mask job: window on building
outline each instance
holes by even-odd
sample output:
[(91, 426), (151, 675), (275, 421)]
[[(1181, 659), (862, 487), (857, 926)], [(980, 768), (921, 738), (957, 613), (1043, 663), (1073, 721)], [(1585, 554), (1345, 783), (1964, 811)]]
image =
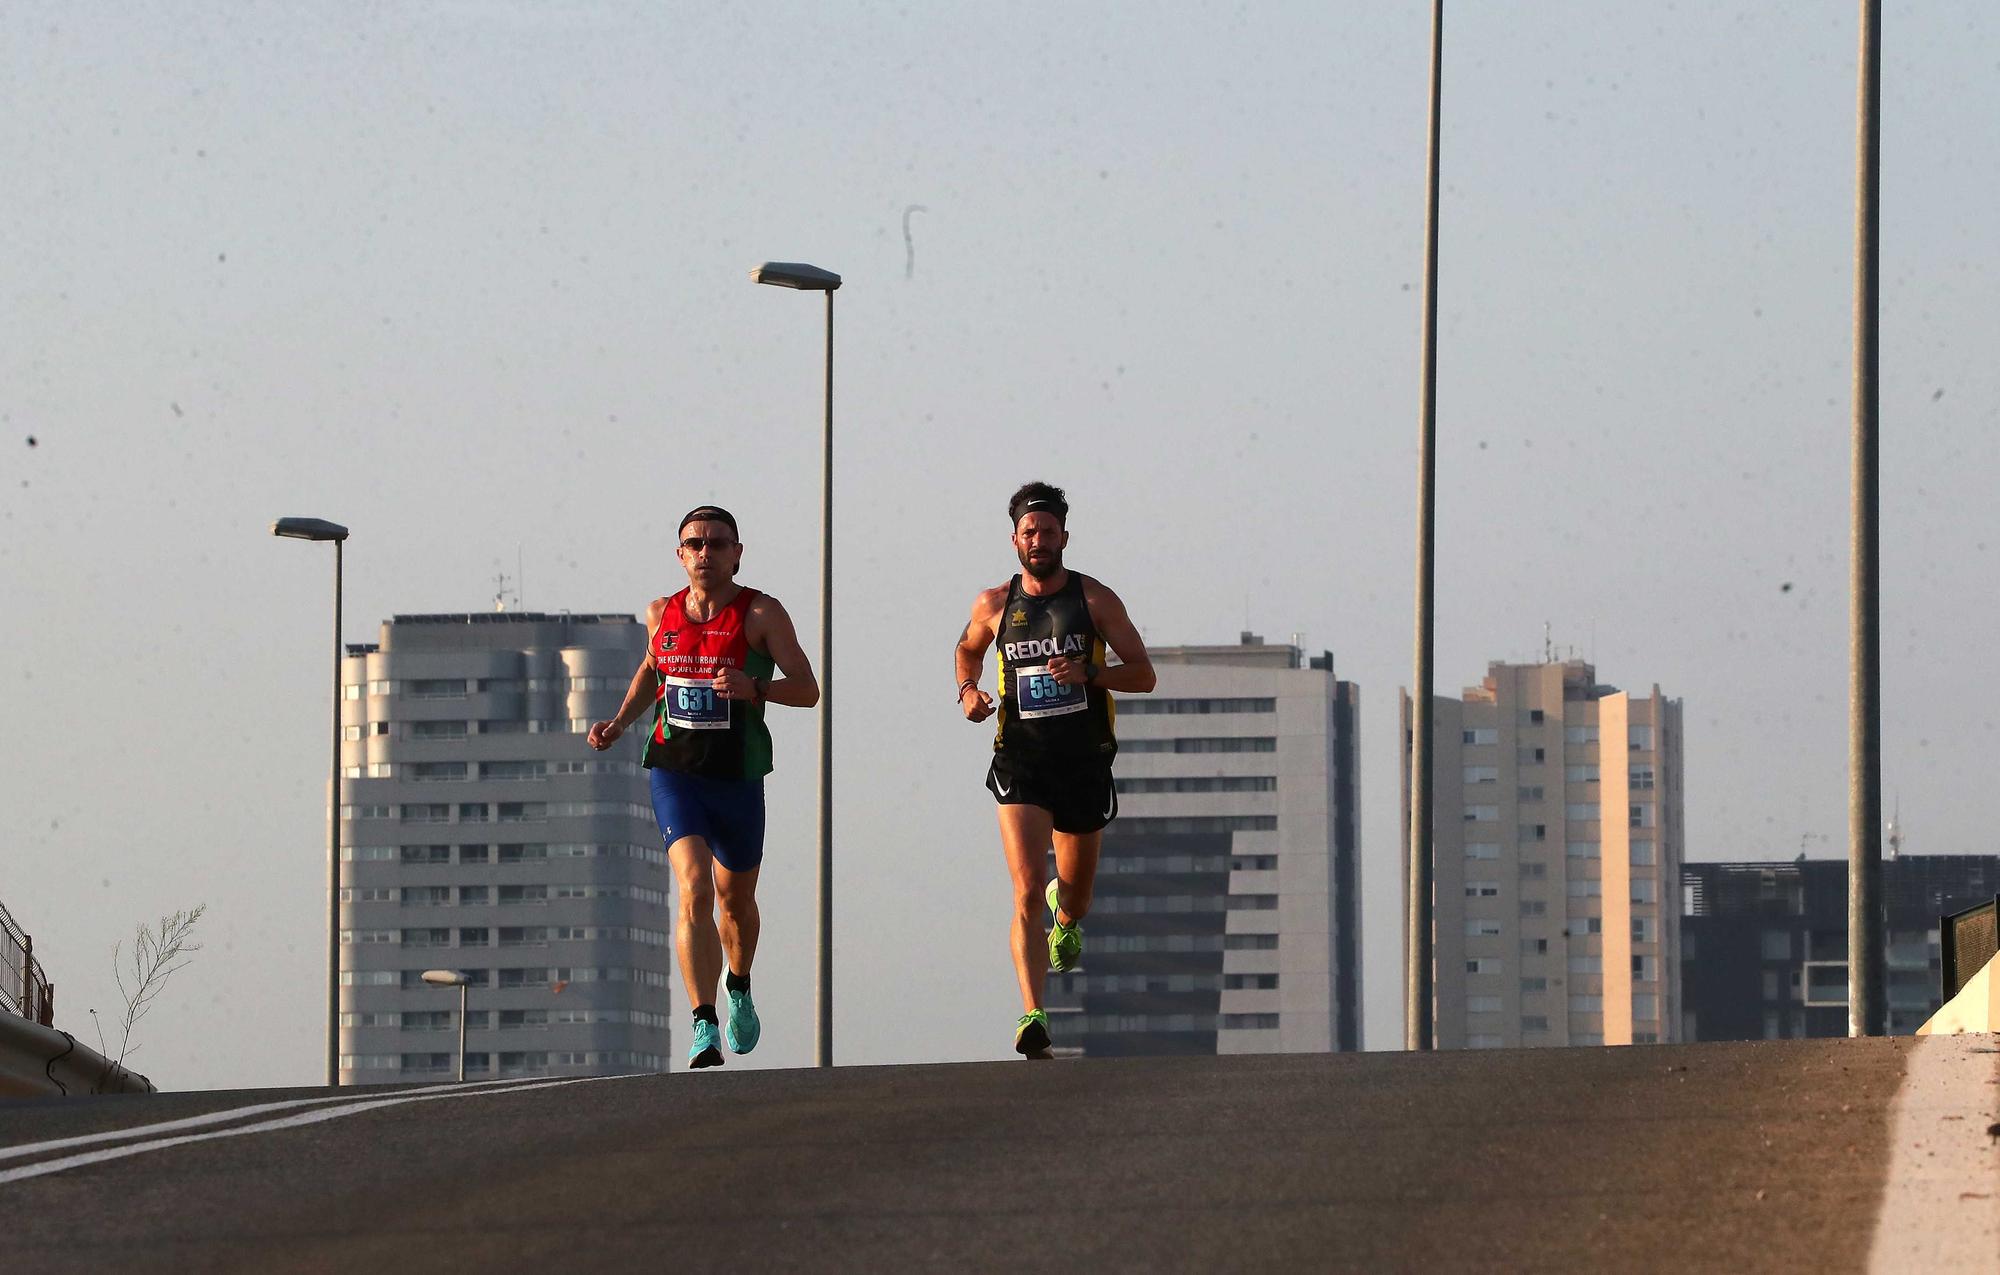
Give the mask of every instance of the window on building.
[(406, 947), (427, 947), (450, 946), (453, 932), (449, 927), (423, 927), (421, 928), (406, 928), (401, 931), (401, 944)]
[(414, 699), (439, 699), (462, 698), (467, 694), (467, 679), (435, 679), (412, 679), (404, 683), (403, 692), (406, 697)]
[(1490, 919), (1474, 919), (1465, 922), (1465, 933), (1467, 937), (1498, 936), (1501, 932), (1500, 921)]
[(1499, 892), (1499, 886), (1497, 882), (1485, 881), (1468, 881), (1465, 886), (1465, 896), (1469, 898), (1484, 898), (1497, 897)]
[(1464, 782), (1469, 785), (1497, 783), (1499, 772), (1497, 766), (1479, 765), (1472, 765), (1463, 767)]
[[(1275, 973), (1257, 973), (1255, 974), (1224, 974), (1223, 985), (1224, 989), (1233, 990), (1276, 990), (1279, 986), (1279, 975)], [(1185, 987), (1170, 986), (1169, 991), (1188, 991), (1197, 990), (1191, 983)]]
[(544, 884), (518, 884), (516, 885), (501, 885), (496, 888), (496, 900), (501, 905), (546, 903), (548, 887)]
[(1630, 902), (1648, 905), (1657, 901), (1657, 883), (1651, 877), (1634, 877), (1631, 882)]
[(1518, 840), (1522, 842), (1537, 842), (1545, 840), (1547, 835), (1547, 825), (1539, 823), (1518, 825), (1517, 832)]
[(1523, 994), (1538, 994), (1547, 992), (1547, 977), (1525, 977), (1520, 979), (1520, 989)]
[(1275, 934), (1229, 934), (1224, 937), (1224, 949), (1229, 950), (1274, 950), (1278, 948), (1279, 936)]
[(1629, 808), (1629, 826), (1637, 828), (1654, 826), (1654, 807), (1649, 803), (1632, 803)]
[(1659, 1017), (1659, 997), (1654, 994), (1635, 994), (1632, 998), (1633, 1007), (1632, 1012), (1635, 1021), (1644, 1022), (1656, 1021)]
[(1765, 960), (1789, 960), (1792, 955), (1792, 934), (1787, 930), (1767, 929), (1761, 932), (1761, 957)]
[(1498, 843), (1476, 842), (1466, 843), (1465, 850), (1465, 858), (1473, 860), (1496, 860), (1499, 856), (1500, 847)]
[(1602, 957), (1594, 955), (1573, 955), (1568, 958), (1568, 971), (1573, 974), (1598, 974), (1602, 972)]
[(1520, 1020), (1520, 1024), (1522, 1032), (1545, 1032), (1549, 1030), (1548, 1018), (1544, 1015), (1523, 1015)]
[(1598, 727), (1594, 726), (1578, 726), (1574, 725), (1565, 727), (1565, 743), (1570, 744), (1584, 744), (1596, 742), (1599, 737)]
[(1565, 778), (1567, 782), (1578, 783), (1592, 783), (1599, 782), (1599, 767), (1593, 764), (1566, 765), (1565, 772)]
[(1635, 838), (1630, 841), (1630, 863), (1637, 865), (1651, 865), (1655, 863), (1655, 844), (1652, 840)]
[(1465, 971), (1469, 974), (1496, 974), (1501, 972), (1501, 963), (1498, 958), (1485, 957), (1469, 959), (1465, 961)]
[(1657, 932), (1655, 918), (1636, 915), (1632, 920), (1632, 938), (1634, 942), (1649, 943), (1656, 941)]
[(1258, 697), (1164, 698), (1156, 696), (1136, 696), (1119, 700), (1117, 708), (1120, 715), (1162, 715), (1272, 713), (1276, 712), (1275, 697)]
[(1498, 805), (1484, 804), (1464, 806), (1464, 821), (1469, 822), (1488, 822), (1497, 821), (1499, 813)]
[(1529, 721), (1534, 724), (1539, 724), (1544, 722), (1545, 718), (1545, 712), (1541, 709), (1530, 709), (1528, 716)]
[(1650, 766), (1635, 766), (1630, 768), (1629, 775), (1629, 783), (1632, 790), (1649, 790), (1654, 788), (1654, 769)]
[(1574, 1014), (1581, 1013), (1597, 1014), (1602, 1012), (1602, 995), (1581, 995), (1571, 994), (1568, 999), (1570, 1012)]
[(1501, 1035), (1489, 1033), (1473, 1033), (1466, 1036), (1466, 1048), (1471, 1049), (1493, 1049), (1502, 1048), (1506, 1045), (1504, 1039)]
[(467, 722), (462, 720), (450, 721), (419, 721), (408, 723), (409, 738), (415, 740), (453, 740), (464, 739), (467, 735)]
[(1649, 725), (1636, 724), (1629, 726), (1629, 748), (1633, 751), (1650, 750), (1653, 746), (1653, 728)]
[(1593, 841), (1571, 841), (1566, 844), (1566, 857), (1573, 858), (1600, 858), (1600, 843)]
[(1277, 784), (1276, 776), (1172, 776), (1156, 777), (1118, 778), (1113, 782), (1119, 794), (1243, 792), (1275, 792)]
[(1517, 752), (1517, 766), (1525, 767), (1543, 764), (1545, 760), (1545, 749), (1538, 747), (1520, 747)]
[(1594, 821), (1600, 819), (1601, 805), (1597, 803), (1571, 803), (1565, 806), (1565, 818), (1571, 821)]
[(1520, 878), (1528, 880), (1536, 880), (1545, 878), (1547, 873), (1547, 865), (1537, 862), (1524, 862), (1517, 865)]
[(1600, 897), (1602, 892), (1602, 882), (1598, 879), (1572, 879), (1566, 882), (1566, 890), (1569, 897), (1577, 898)]
[(461, 761), (448, 762), (426, 762), (408, 763), (405, 767), (405, 778), (412, 782), (461, 782), (468, 778), (468, 765)]
[(1477, 995), (1466, 997), (1466, 1008), (1468, 1013), (1499, 1013), (1502, 1008), (1502, 998), (1494, 995)]
[(489, 944), (489, 930), (485, 927), (461, 927), (458, 931), (458, 946), (463, 947), (483, 947)]
[(1519, 906), (1519, 914), (1523, 917), (1535, 917), (1544, 916), (1547, 911), (1547, 903), (1543, 900), (1521, 900)]
[(545, 777), (546, 769), (543, 762), (531, 760), (501, 760), (480, 763), (480, 778), (484, 780), (511, 781), (537, 780)]
[(1522, 940), (1522, 950), (1524, 955), (1545, 955), (1548, 950), (1548, 940), (1544, 938)]

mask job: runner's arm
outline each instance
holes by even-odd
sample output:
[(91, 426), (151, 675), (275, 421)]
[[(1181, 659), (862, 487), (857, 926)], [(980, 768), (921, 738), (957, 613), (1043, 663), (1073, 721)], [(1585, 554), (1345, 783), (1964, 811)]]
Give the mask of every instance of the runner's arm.
[(601, 751), (607, 748), (654, 703), (657, 697), (657, 672), (652, 660), (651, 637), (657, 630), (660, 616), (664, 609), (662, 601), (656, 600), (649, 608), (647, 629), (648, 645), (619, 709), (612, 719), (592, 724), (586, 739), (592, 748)]
[[(1089, 684), (1104, 690), (1125, 693), (1148, 693), (1155, 689), (1157, 679), (1143, 640), (1130, 620), (1122, 603), (1115, 593), (1094, 580), (1088, 580), (1085, 589), (1085, 599), (1093, 624), (1106, 643), (1122, 662), (1118, 665), (1101, 667), (1096, 677)], [(1051, 660), (1051, 671), (1055, 672), (1056, 660)]]
[[(769, 655), (781, 676), (762, 684), (762, 701), (800, 708), (813, 708), (820, 700), (820, 689), (809, 661), (799, 643), (791, 619), (780, 602), (764, 594), (751, 603), (745, 633), (752, 646)], [(717, 689), (729, 699), (760, 699), (753, 679), (738, 669), (727, 669), (717, 676)]]
[(978, 687), (978, 681), (985, 655), (995, 638), (998, 615), (1005, 603), (1006, 587), (985, 590), (975, 598), (968, 623), (954, 649), (954, 667), (958, 685), (958, 699), (961, 710), (970, 721), (979, 722), (991, 716), (994, 710), (992, 697)]

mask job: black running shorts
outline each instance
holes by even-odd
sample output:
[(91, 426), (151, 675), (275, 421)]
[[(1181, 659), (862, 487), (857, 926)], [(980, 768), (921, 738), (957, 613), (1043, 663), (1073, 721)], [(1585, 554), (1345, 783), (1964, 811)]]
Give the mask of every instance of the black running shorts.
[(1102, 830), (1117, 815), (1117, 799), (1109, 760), (1088, 759), (1059, 763), (1040, 761), (1031, 763), (1003, 754), (995, 754), (985, 784), (999, 804), (1027, 804), (1050, 810), (1056, 832), (1083, 834)]

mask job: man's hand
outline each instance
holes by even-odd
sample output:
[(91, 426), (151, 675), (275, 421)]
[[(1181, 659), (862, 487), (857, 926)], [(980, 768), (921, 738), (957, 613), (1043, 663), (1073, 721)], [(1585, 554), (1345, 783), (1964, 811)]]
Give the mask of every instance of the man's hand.
[(1055, 656), (1049, 661), (1048, 668), (1051, 675), (1058, 684), (1069, 686), (1082, 686), (1088, 684), (1089, 662), (1064, 656)]
[(624, 728), (613, 719), (594, 723), (590, 728), (587, 735), (587, 741), (590, 747), (598, 751), (603, 751), (611, 747), (624, 733)]
[(976, 723), (983, 721), (992, 716), (995, 710), (992, 698), (977, 686), (967, 686), (962, 691), (960, 697), (960, 707), (968, 721)]
[(713, 683), (715, 693), (721, 698), (734, 700), (753, 701), (761, 698), (754, 679), (740, 668), (729, 667), (717, 670)]

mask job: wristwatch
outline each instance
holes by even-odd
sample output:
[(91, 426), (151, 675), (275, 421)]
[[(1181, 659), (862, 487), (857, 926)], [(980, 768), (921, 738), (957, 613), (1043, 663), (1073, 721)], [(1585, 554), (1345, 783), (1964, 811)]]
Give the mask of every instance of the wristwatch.
[(1102, 667), (1093, 661), (1086, 660), (1084, 666), (1084, 678), (1086, 685), (1095, 683)]

